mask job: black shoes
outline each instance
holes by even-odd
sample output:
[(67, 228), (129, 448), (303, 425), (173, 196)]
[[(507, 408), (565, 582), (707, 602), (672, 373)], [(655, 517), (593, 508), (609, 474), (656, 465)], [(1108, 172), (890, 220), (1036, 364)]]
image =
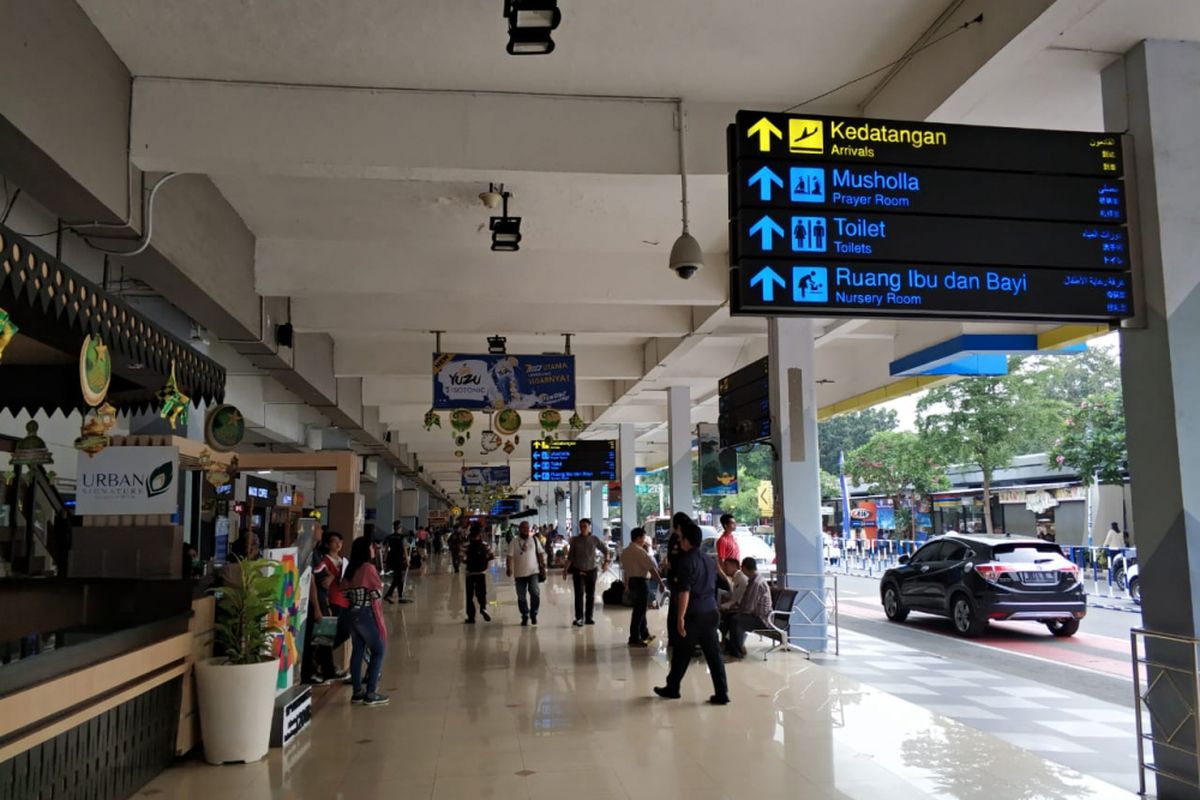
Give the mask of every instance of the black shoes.
[(594, 620), (589, 618), (585, 620), (585, 624), (588, 625), (594, 625), (595, 621)]
[(474, 625), (476, 622), (474, 618), (467, 618), (464, 622), (464, 624)]
[(585, 625), (584, 624), (583, 620), (578, 619), (574, 619), (576, 620), (573, 620), (572, 625), (576, 627), (582, 627)]
[(680, 699), (680, 693), (676, 690), (672, 690), (668, 687), (655, 687), (653, 690), (656, 695), (665, 699)]
[(531, 624), (535, 626), (538, 624), (537, 615), (535, 614), (531, 614)]
[(520, 625), (524, 627), (529, 625), (529, 618), (526, 616), (522, 616)]
[(481, 609), (480, 613), (485, 622), (491, 622), (491, 616), (485, 611)]
[(649, 644), (645, 641), (628, 641), (628, 646), (632, 648), (647, 648)]
[(730, 702), (730, 697), (727, 694), (723, 695), (714, 695), (709, 698), (709, 704), (716, 706), (728, 705)]

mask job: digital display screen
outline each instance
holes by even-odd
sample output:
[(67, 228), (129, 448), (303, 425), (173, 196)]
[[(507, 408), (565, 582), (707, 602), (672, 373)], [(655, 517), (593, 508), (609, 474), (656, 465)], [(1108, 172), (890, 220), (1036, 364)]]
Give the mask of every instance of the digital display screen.
[(1117, 176), (1123, 174), (1120, 136), (1111, 133), (1060, 131), (945, 124), (925, 122), (766, 113), (754, 111), (739, 111), (736, 118), (734, 150), (738, 158), (777, 158), (844, 161), (1070, 175)]
[(769, 437), (771, 433), (769, 406), (769, 359), (764, 357), (719, 380), (718, 431), (720, 448), (726, 448), (761, 441)]
[(617, 479), (616, 440), (556, 440), (552, 441), (536, 440), (531, 443), (532, 481), (612, 481)]
[(738, 308), (755, 313), (806, 310), (818, 315), (839, 312), (862, 316), (878, 315), (947, 316), (974, 314), (1011, 319), (1053, 319), (1106, 320), (1131, 314), (1132, 305), (1129, 273), (1115, 272), (936, 266), (823, 262), (750, 261), (731, 271), (731, 290)]
[(521, 509), (521, 499), (517, 498), (509, 498), (497, 501), (493, 505), (490, 512), (491, 516), (507, 516), (518, 513)]

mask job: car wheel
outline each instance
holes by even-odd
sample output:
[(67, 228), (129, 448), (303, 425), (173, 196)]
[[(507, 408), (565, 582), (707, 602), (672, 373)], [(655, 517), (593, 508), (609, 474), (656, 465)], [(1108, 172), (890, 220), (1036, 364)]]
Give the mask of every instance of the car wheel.
[(890, 621), (897, 622), (903, 622), (907, 617), (909, 613), (908, 609), (904, 608), (900, 600), (899, 593), (895, 585), (889, 585), (884, 589), (883, 599), (883, 603), (885, 614)]
[(1119, 589), (1123, 591), (1127, 589), (1127, 584), (1126, 573), (1124, 569), (1119, 568), (1114, 571), (1113, 581)]
[(1054, 636), (1059, 637), (1068, 637), (1072, 636), (1078, 631), (1080, 624), (1078, 619), (1070, 618), (1072, 619), (1062, 619), (1052, 620), (1046, 623), (1047, 627)]
[(959, 594), (952, 600), (952, 619), (956, 632), (960, 635), (966, 637), (973, 637), (981, 635), (987, 627), (987, 618), (979, 619), (969, 598), (963, 594)]
[(1140, 578), (1135, 578), (1129, 582), (1128, 590), (1132, 600), (1136, 603), (1140, 605), (1141, 601), (1140, 592)]

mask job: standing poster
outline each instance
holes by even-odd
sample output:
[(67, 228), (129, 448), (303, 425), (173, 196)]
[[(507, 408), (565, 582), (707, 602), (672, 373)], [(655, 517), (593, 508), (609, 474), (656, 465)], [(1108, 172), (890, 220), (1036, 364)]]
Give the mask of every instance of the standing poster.
[(112, 446), (92, 455), (79, 452), (77, 471), (76, 513), (82, 515), (146, 515), (173, 514), (179, 511), (179, 449), (167, 446)]
[(734, 448), (720, 449), (719, 425), (711, 423), (700, 423), (697, 427), (701, 495), (734, 495), (738, 494), (737, 454)]
[(575, 363), (572, 355), (499, 355), (438, 353), (433, 356), (433, 408), (438, 409), (575, 409)]
[(300, 662), (300, 646), (303, 641), (304, 617), (307, 607), (307, 592), (302, 590), (298, 548), (267, 549), (266, 558), (280, 563), (282, 578), (278, 595), (270, 615), (273, 622), (279, 625), (281, 632), (275, 636), (274, 652), (279, 660), (276, 688), (278, 693), (290, 688), (294, 683), (296, 665)]

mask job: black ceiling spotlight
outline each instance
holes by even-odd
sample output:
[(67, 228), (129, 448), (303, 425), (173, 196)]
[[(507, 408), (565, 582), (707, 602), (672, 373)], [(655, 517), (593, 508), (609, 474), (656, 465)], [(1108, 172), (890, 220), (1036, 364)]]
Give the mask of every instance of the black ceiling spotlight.
[(557, 5), (557, 0), (505, 0), (504, 15), (508, 21), (509, 42), (506, 49), (510, 55), (550, 54), (555, 46), (550, 33), (557, 28), (561, 21), (561, 12)]
[(522, 238), (520, 233), (521, 217), (509, 217), (508, 212), (508, 200), (512, 195), (501, 187), (502, 215), (490, 217), (489, 225), (492, 235), (491, 251), (514, 252), (519, 251), (519, 244)]

